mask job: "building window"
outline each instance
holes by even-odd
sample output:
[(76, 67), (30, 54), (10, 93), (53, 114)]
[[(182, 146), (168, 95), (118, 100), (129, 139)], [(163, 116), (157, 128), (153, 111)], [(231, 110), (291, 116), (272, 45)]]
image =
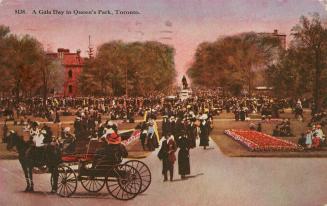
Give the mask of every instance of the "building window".
[(73, 89), (72, 85), (69, 85), (68, 89), (68, 93), (70, 93), (71, 94)]
[(72, 70), (69, 70), (68, 75), (69, 78), (72, 78)]

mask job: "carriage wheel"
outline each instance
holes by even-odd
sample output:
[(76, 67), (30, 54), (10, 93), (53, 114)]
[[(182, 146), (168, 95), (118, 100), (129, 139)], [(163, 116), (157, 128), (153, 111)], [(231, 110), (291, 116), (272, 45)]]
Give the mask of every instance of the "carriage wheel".
[[(74, 171), (74, 170), (67, 166), (61, 165), (60, 164), (57, 168), (58, 172), (58, 177), (57, 190), (56, 194), (62, 197), (69, 197), (73, 194), (74, 194), (77, 188), (77, 177)], [(53, 185), (54, 184), (53, 175), (51, 175), (51, 185)]]
[(130, 160), (125, 163), (125, 164), (134, 167), (139, 173), (141, 177), (142, 181), (142, 186), (140, 192), (141, 193), (142, 193), (147, 190), (151, 183), (151, 173), (149, 167), (144, 163), (138, 160)]
[(142, 180), (140, 175), (137, 170), (133, 167), (128, 165), (123, 164), (118, 166), (114, 168), (109, 172), (111, 173), (106, 179), (106, 186), (109, 193), (115, 198), (121, 200), (127, 200), (131, 199), (135, 197), (139, 194), (142, 186)]
[(96, 177), (89, 176), (85, 177), (82, 177), (81, 182), (81, 183), (85, 190), (89, 191), (87, 192), (91, 192), (95, 193), (98, 192), (104, 187), (105, 183), (105, 177)]

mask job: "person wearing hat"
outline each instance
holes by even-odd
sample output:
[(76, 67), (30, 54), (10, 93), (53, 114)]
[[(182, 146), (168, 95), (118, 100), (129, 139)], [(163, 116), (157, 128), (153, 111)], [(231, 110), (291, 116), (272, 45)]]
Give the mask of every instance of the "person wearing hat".
[(318, 137), (316, 132), (314, 132), (312, 136), (313, 136), (312, 139), (312, 144), (311, 148), (315, 149), (318, 148), (319, 148), (320, 144), (320, 138)]
[(42, 147), (44, 146), (44, 142), (43, 142), (45, 138), (46, 133), (47, 135), (46, 130), (40, 130), (42, 131), (38, 134), (40, 135), (34, 135), (33, 140), (34, 143), (37, 148)]
[(170, 134), (174, 134), (175, 132), (175, 125), (176, 127), (175, 117), (173, 116), (171, 116), (169, 120), (167, 135), (169, 137), (168, 135)]
[(65, 127), (63, 131), (63, 134), (62, 139), (64, 139), (63, 144), (64, 145), (63, 150), (66, 153), (74, 153), (76, 148), (76, 143), (75, 139), (76, 140), (74, 135), (69, 132), (71, 131), (70, 127)]
[(45, 130), (46, 132), (45, 136), (44, 143), (48, 143), (52, 142), (52, 139), (53, 133), (51, 129), (48, 125), (44, 124), (42, 128), (42, 130)]
[(181, 179), (185, 179), (186, 178), (185, 176), (190, 174), (190, 156), (189, 152), (190, 148), (189, 139), (184, 129), (180, 132), (183, 134), (179, 137), (178, 142), (179, 151), (178, 154), (178, 169), (180, 176), (181, 174)]
[(117, 133), (118, 132), (118, 128), (116, 124), (111, 120), (110, 119), (107, 123), (107, 128), (111, 128)]
[(169, 125), (168, 116), (163, 116), (162, 127), (162, 136), (164, 136), (168, 135), (169, 129)]
[(122, 161), (122, 159), (127, 157), (128, 153), (125, 147), (121, 142), (121, 137), (112, 129), (114, 128), (109, 128), (103, 136), (103, 138), (106, 144), (101, 150), (97, 150), (96, 153), (92, 166), (94, 167), (101, 166), (101, 162), (105, 162), (106, 165), (111, 165), (120, 164)]
[(40, 133), (40, 131), (38, 127), (39, 126), (38, 122), (32, 122), (31, 125), (30, 132), (29, 130), (30, 136), (30, 140), (33, 140), (34, 137), (39, 135)]
[(76, 140), (77, 138), (78, 140), (81, 139), (82, 135), (82, 125), (81, 118), (80, 116), (76, 116), (74, 123), (74, 128)]
[(36, 162), (40, 162), (44, 157), (43, 153), (44, 151), (44, 146), (45, 146), (44, 142), (43, 142), (45, 138), (46, 132), (45, 130), (41, 130), (39, 134), (35, 135), (33, 135), (32, 144), (31, 143), (28, 149), (27, 149), (25, 154), (27, 158), (31, 158), (35, 160)]
[(312, 145), (312, 131), (311, 130), (307, 130), (306, 134), (306, 138), (305, 145), (306, 143), (306, 148), (310, 149)]
[(174, 139), (173, 135), (171, 135), (168, 139), (168, 136), (165, 136), (165, 140), (163, 141), (160, 149), (157, 156), (158, 156), (159, 159), (162, 160), (162, 173), (164, 177), (164, 182), (168, 180), (168, 170), (170, 174), (170, 181), (172, 181), (173, 180), (174, 166), (176, 159), (175, 153), (177, 148)]
[(139, 128), (141, 132), (140, 136), (140, 140), (142, 145), (142, 147), (144, 151), (146, 150), (145, 146), (146, 138), (147, 140), (148, 127), (147, 123), (145, 121), (141, 123), (139, 127)]
[(156, 147), (155, 140), (156, 136), (155, 138), (154, 122), (152, 119), (149, 119), (148, 123), (147, 134), (147, 146), (149, 151), (154, 151)]
[(321, 143), (324, 143), (325, 141), (325, 136), (323, 132), (320, 124), (319, 124), (317, 125), (316, 126), (316, 130), (315, 131), (317, 135), (318, 138), (319, 136)]
[(210, 127), (209, 123), (206, 118), (208, 117), (206, 115), (202, 115), (200, 119), (201, 120), (200, 127), (200, 146), (204, 146), (203, 147), (205, 150), (208, 145), (209, 147), (209, 139)]
[(186, 133), (189, 140), (189, 144), (190, 148), (195, 148), (196, 146), (197, 130), (197, 126), (195, 124), (196, 119), (195, 118), (191, 118), (188, 122), (186, 129)]
[(302, 146), (303, 147), (307, 146), (306, 145), (305, 143), (306, 141), (306, 137), (304, 133), (301, 133), (301, 135), (298, 141), (298, 144)]

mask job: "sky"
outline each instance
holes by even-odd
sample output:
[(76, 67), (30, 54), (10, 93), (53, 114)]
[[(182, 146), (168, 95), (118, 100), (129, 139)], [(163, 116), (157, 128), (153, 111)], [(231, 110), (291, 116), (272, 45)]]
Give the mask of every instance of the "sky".
[[(179, 78), (184, 75), (191, 64), (198, 44), (206, 41), (211, 42), (222, 36), (252, 31), (259, 32), (272, 32), (276, 28), (281, 33), (289, 35), (292, 27), (298, 23), (300, 15), (308, 15), (316, 11), (324, 18), (327, 13), (327, 0), (46, 0), (0, 0), (0, 23), (10, 27), (12, 33), (20, 35), (28, 34), (38, 39), (43, 45), (46, 50), (55, 51), (59, 48), (67, 48), (72, 51), (81, 50), (83, 56), (87, 56), (86, 52), (89, 42), (88, 36), (91, 35), (91, 44), (95, 48), (103, 43), (114, 40), (122, 40), (127, 42), (140, 41), (158, 41), (171, 45), (175, 48), (175, 63)], [(52, 10), (72, 11), (76, 10), (87, 11), (110, 10), (112, 14), (89, 14), (85, 15), (63, 14), (39, 14), (39, 10)], [(114, 10), (129, 11), (137, 11), (138, 14), (115, 14)], [(25, 10), (25, 14), (15, 14), (15, 10)], [(32, 14), (34, 9), (37, 14)]]

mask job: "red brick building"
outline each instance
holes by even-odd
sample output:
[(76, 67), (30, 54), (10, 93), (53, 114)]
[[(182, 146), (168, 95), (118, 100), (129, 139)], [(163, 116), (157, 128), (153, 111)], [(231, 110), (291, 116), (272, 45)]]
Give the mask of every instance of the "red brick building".
[(79, 95), (78, 84), (78, 79), (83, 67), (84, 63), (84, 59), (80, 56), (80, 52), (79, 50), (75, 53), (70, 53), (69, 49), (59, 48), (58, 47), (57, 53), (48, 53), (48, 55), (58, 59), (60, 60), (64, 68), (64, 82), (62, 91), (57, 95), (64, 96), (77, 96)]

